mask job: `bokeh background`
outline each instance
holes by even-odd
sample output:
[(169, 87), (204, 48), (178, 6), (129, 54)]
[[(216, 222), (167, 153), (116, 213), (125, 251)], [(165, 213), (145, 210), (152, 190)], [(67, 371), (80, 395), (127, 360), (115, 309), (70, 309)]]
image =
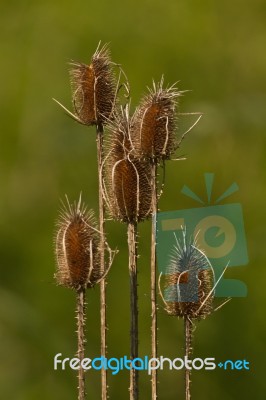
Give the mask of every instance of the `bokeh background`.
[[(179, 89), (190, 90), (182, 99), (179, 112), (204, 112), (204, 117), (183, 143), (178, 155), (186, 155), (187, 160), (167, 163), (166, 187), (160, 205), (162, 211), (196, 207), (196, 203), (179, 192), (185, 183), (199, 195), (206, 199), (203, 176), (205, 172), (215, 172), (214, 199), (235, 181), (241, 189), (223, 203), (240, 202), (243, 207), (250, 262), (248, 266), (228, 269), (226, 276), (243, 280), (248, 285), (248, 297), (233, 300), (207, 320), (198, 324), (195, 336), (195, 356), (238, 359), (247, 359), (251, 365), (251, 371), (220, 371), (194, 372), (192, 387), (193, 398), (199, 400), (265, 399), (265, 381), (265, 245), (266, 91), (266, 3), (262, 0), (226, 0), (222, 1), (198, 0), (73, 1), (45, 0), (3, 0), (0, 5), (1, 80), (0, 93), (0, 149), (0, 191), (0, 386), (1, 398), (20, 400), (73, 399), (77, 397), (75, 371), (53, 371), (53, 357), (58, 351), (73, 358), (76, 348), (74, 311), (76, 298), (73, 292), (55, 285), (53, 277), (55, 266), (53, 250), (54, 221), (65, 193), (74, 201), (82, 190), (87, 205), (97, 210), (97, 187), (95, 131), (78, 125), (66, 116), (51, 99), (55, 97), (71, 108), (67, 61), (71, 59), (88, 62), (99, 41), (110, 42), (113, 60), (122, 64), (131, 83), (132, 105), (136, 105), (145, 88), (164, 73), (166, 83), (178, 82)], [(127, 258), (125, 227), (117, 223), (107, 222), (109, 243), (120, 250), (110, 274), (108, 287), (109, 355), (115, 358), (129, 353), (129, 318)], [(150, 223), (146, 222), (140, 228), (139, 298), (140, 306), (140, 355), (150, 355), (149, 252)], [(160, 302), (159, 313), (159, 354), (173, 358), (183, 355), (182, 322), (166, 316)], [(99, 287), (88, 293), (88, 312), (87, 354), (91, 358), (99, 354)], [(183, 373), (165, 370), (160, 373), (160, 399), (183, 399)], [(128, 398), (128, 375), (123, 372), (109, 378), (111, 400)], [(100, 373), (88, 373), (87, 386), (88, 398), (100, 399)], [(150, 398), (149, 376), (141, 372), (140, 400)], [(181, 116), (179, 134), (191, 124), (193, 117)]]

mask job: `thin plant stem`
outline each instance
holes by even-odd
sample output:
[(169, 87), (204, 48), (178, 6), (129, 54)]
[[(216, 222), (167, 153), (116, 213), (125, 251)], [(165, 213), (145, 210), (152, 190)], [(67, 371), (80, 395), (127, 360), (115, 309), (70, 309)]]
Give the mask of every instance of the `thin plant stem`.
[[(77, 314), (76, 319), (77, 317), (77, 328), (78, 348), (78, 352), (77, 354), (80, 361), (84, 360), (85, 352), (85, 311), (86, 307), (85, 296), (85, 290), (86, 289), (82, 288), (77, 291), (77, 308), (76, 312)], [(78, 400), (84, 400), (86, 396), (85, 389), (85, 372), (83, 368), (80, 368), (78, 375)]]
[[(185, 355), (188, 359), (191, 356), (192, 352), (192, 324), (191, 320), (187, 317), (184, 318), (185, 338)], [(191, 377), (191, 370), (187, 368), (186, 367), (185, 374), (185, 390), (186, 400), (191, 400), (191, 393), (190, 389)]]
[[(151, 243), (151, 334), (152, 354), (152, 358), (157, 358), (157, 314), (156, 291), (157, 280), (156, 275), (156, 218), (158, 205), (157, 194), (157, 164), (155, 159), (152, 164), (152, 220)], [(151, 373), (152, 395), (152, 400), (156, 400), (158, 395), (157, 392), (157, 369), (153, 369)]]
[[(138, 307), (137, 284), (137, 225), (134, 223), (128, 223), (128, 239), (129, 261), (130, 290), (130, 356), (131, 360), (132, 360), (138, 357)], [(139, 395), (138, 384), (138, 370), (131, 368), (130, 373), (130, 385), (129, 389), (130, 395), (130, 400), (137, 400)]]
[[(100, 242), (100, 252), (101, 256), (100, 263), (100, 268), (102, 274), (105, 270), (105, 256), (104, 258), (105, 241), (104, 218), (105, 210), (102, 189), (102, 175), (103, 151), (103, 127), (100, 123), (97, 127), (97, 153), (98, 171), (99, 193), (99, 220)], [(100, 283), (100, 308), (101, 342), (101, 356), (105, 358), (107, 351), (107, 337), (106, 333), (107, 329), (106, 314), (106, 279), (103, 279)], [(107, 373), (106, 369), (102, 368), (101, 373), (101, 400), (107, 400), (108, 396)]]

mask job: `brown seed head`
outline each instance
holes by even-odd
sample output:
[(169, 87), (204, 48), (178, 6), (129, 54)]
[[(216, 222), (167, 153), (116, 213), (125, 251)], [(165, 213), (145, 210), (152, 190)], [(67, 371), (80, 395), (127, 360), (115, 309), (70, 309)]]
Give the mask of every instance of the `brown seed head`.
[(136, 158), (152, 160), (159, 163), (162, 160), (169, 159), (176, 149), (177, 145), (176, 134), (176, 115), (177, 99), (181, 94), (174, 85), (168, 88), (163, 88), (163, 77), (158, 84), (153, 83), (153, 89), (148, 88), (149, 92), (141, 101), (133, 117), (131, 140), (134, 148), (134, 154)]
[(98, 47), (92, 57), (90, 65), (75, 62), (71, 63), (70, 75), (72, 90), (72, 100), (76, 118), (82, 123), (86, 125), (93, 125), (104, 124), (108, 118), (110, 118), (114, 110), (116, 98), (116, 87), (114, 75), (108, 47), (105, 45), (101, 48)]
[(207, 258), (196, 246), (195, 242), (186, 240), (184, 231), (182, 240), (178, 241), (165, 276), (165, 296), (166, 310), (169, 315), (181, 317), (187, 317), (192, 320), (204, 318), (213, 311), (213, 306), (214, 294), (213, 290), (214, 282), (214, 275)]
[(141, 221), (149, 217), (151, 213), (151, 166), (146, 162), (141, 162), (132, 156), (132, 147), (130, 139), (131, 120), (128, 109), (122, 111), (109, 126), (110, 133), (109, 146), (106, 167), (106, 195), (109, 211), (112, 218), (125, 222), (133, 223)]
[(82, 287), (87, 288), (93, 287), (100, 280), (100, 261), (99, 244), (100, 238), (92, 211), (87, 212), (86, 207), (81, 204), (81, 198), (79, 202), (72, 205), (67, 201), (67, 205), (64, 205), (57, 223), (57, 230), (55, 240), (55, 251), (57, 263), (57, 271), (55, 275), (58, 284), (66, 287), (73, 288), (77, 290)]

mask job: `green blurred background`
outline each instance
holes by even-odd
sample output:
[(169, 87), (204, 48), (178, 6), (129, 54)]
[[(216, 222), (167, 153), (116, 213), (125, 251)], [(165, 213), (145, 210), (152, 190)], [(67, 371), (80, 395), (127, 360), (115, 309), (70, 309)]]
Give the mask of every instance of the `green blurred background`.
[[(266, 107), (266, 3), (262, 0), (225, 0), (220, 2), (207, 0), (160, 0), (113, 1), (5, 0), (0, 4), (1, 34), (1, 89), (0, 228), (0, 258), (1, 262), (0, 303), (0, 397), (5, 399), (31, 400), (76, 399), (76, 376), (72, 370), (53, 372), (53, 357), (58, 351), (73, 358), (76, 348), (74, 311), (75, 293), (56, 286), (53, 279), (55, 267), (53, 251), (54, 222), (65, 193), (74, 201), (81, 191), (88, 206), (97, 209), (97, 179), (94, 129), (80, 126), (65, 116), (52, 100), (54, 96), (70, 108), (70, 93), (67, 62), (71, 59), (85, 62), (89, 60), (99, 41), (110, 42), (113, 60), (122, 64), (131, 83), (133, 107), (147, 86), (165, 74), (166, 83), (178, 82), (179, 89), (190, 90), (182, 99), (179, 112), (204, 112), (204, 118), (185, 140), (177, 155), (187, 155), (187, 160), (167, 163), (166, 188), (159, 207), (165, 211), (198, 206), (179, 192), (185, 183), (201, 196), (205, 197), (203, 173), (215, 172), (214, 198), (218, 197), (231, 183), (237, 182), (241, 189), (224, 202), (240, 202), (243, 206), (250, 261), (248, 266), (229, 269), (225, 275), (243, 280), (248, 286), (248, 297), (233, 300), (220, 311), (198, 325), (195, 336), (195, 356), (250, 360), (251, 371), (227, 371), (219, 370), (193, 373), (192, 392), (194, 400), (265, 399), (264, 357), (265, 353), (265, 227)], [(120, 250), (110, 274), (108, 287), (109, 355), (115, 357), (128, 354), (129, 340), (127, 250), (124, 226), (110, 222), (107, 226), (109, 242)], [(149, 223), (144, 223), (140, 230), (139, 296), (140, 308), (140, 355), (149, 354), (150, 319), (149, 288)], [(183, 354), (182, 322), (167, 316), (159, 305), (159, 354), (174, 358)], [(88, 293), (88, 312), (87, 355), (93, 357), (99, 354), (99, 317), (98, 309), (99, 287)], [(160, 399), (183, 399), (183, 373), (165, 370), (160, 375)], [(127, 399), (128, 377), (126, 373), (110, 376), (110, 399)], [(87, 388), (88, 398), (100, 399), (100, 373), (88, 373)], [(150, 398), (149, 376), (141, 372), (141, 399)], [(180, 120), (179, 135), (193, 120), (184, 115)]]

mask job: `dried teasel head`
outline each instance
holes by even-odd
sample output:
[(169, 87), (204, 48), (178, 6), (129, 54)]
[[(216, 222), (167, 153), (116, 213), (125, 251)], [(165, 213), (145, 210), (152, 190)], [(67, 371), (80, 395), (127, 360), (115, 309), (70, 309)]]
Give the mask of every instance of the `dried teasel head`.
[(57, 222), (57, 230), (55, 238), (55, 250), (57, 265), (57, 270), (55, 277), (58, 284), (67, 287), (72, 288), (77, 290), (81, 288), (91, 288), (101, 280), (100, 263), (100, 253), (99, 249), (100, 237), (92, 211), (87, 211), (85, 206), (81, 202), (81, 197), (78, 202), (71, 205), (67, 198), (67, 204), (63, 206), (60, 216)]
[(178, 98), (182, 93), (174, 86), (163, 88), (164, 78), (157, 84), (153, 83), (153, 88), (148, 88), (148, 94), (144, 96), (136, 110), (133, 117), (131, 140), (134, 148), (134, 156), (141, 159), (147, 159), (151, 161), (158, 162), (162, 160), (170, 159), (171, 156), (175, 151), (178, 145), (176, 137), (177, 119), (177, 115), (176, 111)]
[[(111, 118), (114, 112), (116, 104), (116, 100), (119, 83), (116, 82), (113, 70), (113, 63), (111, 62), (110, 53), (107, 44), (101, 47), (100, 46), (100, 42), (92, 57), (89, 65), (76, 62), (71, 62), (70, 75), (74, 113), (71, 112), (59, 102), (54, 99), (66, 112), (69, 115), (78, 122), (85, 125), (95, 125), (99, 126), (105, 124), (107, 119)], [(119, 80), (123, 70), (120, 69), (120, 73)]]
[(73, 105), (76, 117), (82, 123), (86, 125), (97, 125), (105, 123), (107, 118), (110, 118), (111, 114), (113, 113), (116, 99), (116, 85), (109, 50), (106, 44), (100, 48), (100, 43), (92, 57), (91, 62), (89, 65), (73, 62), (71, 63), (70, 76), (73, 96), (72, 97)]
[(111, 218), (124, 222), (131, 223), (139, 222), (147, 218), (151, 215), (151, 168), (149, 163), (145, 162), (141, 162), (132, 156), (132, 146), (130, 141), (131, 119), (129, 115), (129, 107), (122, 109), (113, 122), (109, 124), (110, 137), (109, 142), (105, 170), (105, 196)]
[(215, 279), (213, 270), (206, 256), (197, 246), (195, 240), (186, 238), (186, 231), (182, 230), (182, 239), (176, 239), (176, 245), (172, 254), (169, 265), (166, 271), (165, 280), (165, 289), (163, 298), (166, 310), (169, 315), (191, 319), (202, 319), (209, 315), (213, 310), (214, 292), (215, 285), (214, 283)]

